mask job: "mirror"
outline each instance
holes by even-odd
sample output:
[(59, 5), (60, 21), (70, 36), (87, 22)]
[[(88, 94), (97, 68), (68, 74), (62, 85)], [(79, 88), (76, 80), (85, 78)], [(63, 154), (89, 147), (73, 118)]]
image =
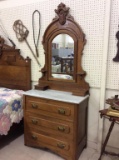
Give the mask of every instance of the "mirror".
[(74, 78), (74, 73), (73, 75), (74, 71), (74, 41), (72, 37), (67, 34), (60, 34), (56, 36), (52, 41), (51, 63), (51, 73), (53, 78), (57, 78), (64, 79), (73, 80)]
[(55, 11), (57, 15), (53, 20), (48, 26), (45, 31), (43, 37), (43, 42), (42, 40), (44, 50), (45, 62), (44, 66), (41, 70), (42, 76), (43, 77), (39, 78), (39, 83), (35, 87), (35, 89), (46, 90), (46, 89), (50, 89), (64, 91), (68, 91), (75, 95), (83, 96), (87, 94), (89, 90), (89, 85), (85, 80), (86, 73), (83, 69), (81, 65), (81, 60), (83, 53), (84, 46), (86, 42), (85, 37), (85, 35), (82, 30), (80, 26), (75, 22), (73, 17), (69, 14), (69, 7), (66, 7), (66, 5), (62, 3), (60, 3)]

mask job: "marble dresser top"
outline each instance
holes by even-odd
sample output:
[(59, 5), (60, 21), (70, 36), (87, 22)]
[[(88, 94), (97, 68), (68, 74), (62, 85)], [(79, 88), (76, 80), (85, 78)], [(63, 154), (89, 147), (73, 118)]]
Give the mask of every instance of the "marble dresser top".
[(61, 101), (65, 102), (78, 104), (85, 100), (85, 99), (89, 97), (89, 95), (83, 96), (85, 97), (72, 95), (72, 92), (66, 92), (62, 91), (52, 90), (49, 89), (44, 91), (40, 90), (33, 89), (33, 90), (26, 91), (24, 94), (24, 95), (33, 96), (35, 97), (49, 99), (54, 100)]

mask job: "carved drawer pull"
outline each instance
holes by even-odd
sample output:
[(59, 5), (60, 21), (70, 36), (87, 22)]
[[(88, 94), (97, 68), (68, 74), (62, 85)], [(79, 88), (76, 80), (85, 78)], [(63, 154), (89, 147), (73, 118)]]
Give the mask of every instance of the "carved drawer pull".
[(65, 127), (63, 126), (58, 126), (58, 130), (64, 132), (65, 131)]
[(37, 124), (38, 122), (38, 120), (34, 119), (31, 120), (33, 124)]
[(62, 149), (66, 148), (65, 147), (65, 144), (59, 143), (58, 142), (57, 147), (58, 147)]
[(65, 115), (66, 112), (65, 109), (61, 108), (59, 108), (58, 111), (59, 114)]
[(32, 139), (35, 140), (37, 140), (37, 136), (36, 135), (32, 135)]
[(37, 109), (39, 107), (35, 104), (32, 104), (32, 108)]

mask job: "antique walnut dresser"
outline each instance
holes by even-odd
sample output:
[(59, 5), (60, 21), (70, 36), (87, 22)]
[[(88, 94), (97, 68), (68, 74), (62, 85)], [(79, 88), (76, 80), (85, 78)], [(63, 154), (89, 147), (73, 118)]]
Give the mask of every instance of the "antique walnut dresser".
[[(46, 29), (43, 38), (43, 42), (45, 57), (45, 65), (41, 70), (42, 76), (39, 80), (38, 84), (35, 87), (35, 89), (27, 91), (24, 95), (24, 129), (25, 145), (33, 147), (46, 148), (52, 151), (67, 160), (78, 160), (80, 154), (87, 143), (87, 122), (89, 90), (89, 86), (85, 79), (86, 72), (82, 69), (81, 64), (81, 58), (83, 49), (86, 41), (85, 36), (80, 27), (69, 13), (69, 8), (64, 5), (66, 4), (60, 3), (55, 11), (58, 16), (53, 19), (53, 20)], [(61, 64), (61, 59), (67, 60), (62, 63), (62, 70), (60, 70)], [(73, 58), (68, 58), (70, 54)], [(68, 60), (72, 59), (72, 61)]]

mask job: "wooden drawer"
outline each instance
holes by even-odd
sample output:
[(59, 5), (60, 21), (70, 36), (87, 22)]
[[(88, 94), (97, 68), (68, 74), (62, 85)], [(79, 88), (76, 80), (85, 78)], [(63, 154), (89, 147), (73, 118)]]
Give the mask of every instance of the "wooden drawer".
[(45, 118), (41, 116), (37, 117), (33, 114), (34, 115), (27, 113), (25, 115), (25, 120), (24, 118), (25, 124), (26, 129), (27, 127), (26, 132), (28, 128), (29, 129), (32, 130), (38, 133), (41, 132), (42, 134), (49, 135), (55, 137), (57, 137), (61, 139), (66, 139), (73, 140), (73, 123), (60, 120), (59, 121), (52, 118)]
[(73, 104), (65, 103), (57, 101), (50, 100), (46, 99), (44, 99), (33, 97), (26, 96), (26, 103), (25, 110), (36, 114), (45, 115), (53, 117), (59, 118), (70, 121), (70, 120), (74, 120), (74, 107), (75, 105)]
[(43, 127), (58, 131), (59, 132), (66, 133), (64, 134), (69, 134), (71, 130), (69, 126), (65, 124), (61, 123), (59, 123), (47, 120), (40, 118), (38, 118), (34, 116), (30, 116), (26, 118), (26, 120), (27, 124), (38, 127)]
[(48, 148), (54, 151), (55, 152), (56, 150), (56, 153), (60, 153), (60, 152), (65, 155), (69, 155), (68, 156), (72, 154), (72, 151), (70, 145), (71, 145), (70, 142), (64, 141), (60, 141), (62, 140), (57, 139), (47, 136), (33, 132), (30, 132), (28, 129), (27, 136), (24, 138), (26, 138), (25, 141), (26, 145), (37, 147), (37, 146), (40, 147)]

